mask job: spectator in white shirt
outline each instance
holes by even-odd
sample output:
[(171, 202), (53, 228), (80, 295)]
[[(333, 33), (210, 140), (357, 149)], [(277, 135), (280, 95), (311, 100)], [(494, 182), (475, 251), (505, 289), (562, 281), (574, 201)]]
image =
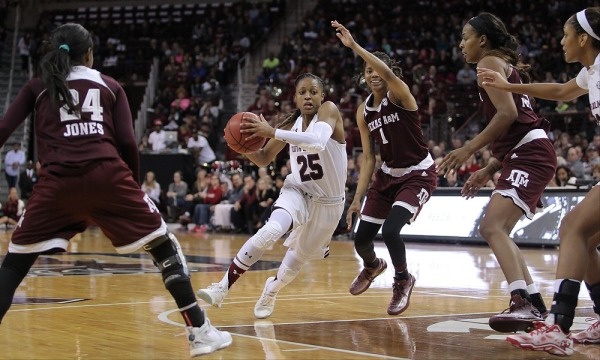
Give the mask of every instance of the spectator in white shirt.
[(159, 120), (155, 120), (154, 125), (154, 131), (150, 134), (148, 138), (148, 142), (151, 146), (152, 151), (158, 152), (164, 150), (166, 147), (166, 133), (162, 129), (162, 122)]
[(20, 143), (13, 143), (13, 149), (7, 152), (5, 158), (5, 173), (7, 182), (9, 188), (16, 187), (21, 168), (25, 163), (25, 154), (20, 148)]
[[(216, 160), (216, 156), (213, 150), (210, 146), (206, 137), (208, 135), (200, 131), (199, 131), (189, 138), (187, 145), (188, 148), (196, 160), (197, 164), (201, 165), (202, 164), (214, 162)], [(204, 130), (204, 126), (202, 129)]]

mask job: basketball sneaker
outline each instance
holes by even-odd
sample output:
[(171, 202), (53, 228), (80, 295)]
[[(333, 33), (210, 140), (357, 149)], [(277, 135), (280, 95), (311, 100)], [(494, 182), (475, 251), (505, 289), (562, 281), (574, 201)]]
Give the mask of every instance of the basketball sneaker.
[(214, 352), (215, 351), (228, 347), (232, 342), (232, 338), (229, 332), (217, 330), (214, 326), (213, 327), (207, 317), (204, 324), (200, 327), (186, 327), (186, 331), (188, 336), (188, 340), (190, 349), (190, 356), (193, 357)]
[(600, 343), (600, 321), (596, 318), (589, 318), (585, 320), (592, 323), (587, 329), (577, 333), (571, 335), (572, 338), (575, 343)]
[(534, 330), (527, 334), (517, 334), (508, 336), (506, 340), (514, 346), (527, 350), (545, 351), (551, 354), (556, 355), (568, 356), (573, 354), (573, 341), (571, 338), (570, 334), (565, 334), (558, 324), (548, 326), (545, 322), (534, 322)]
[(349, 288), (349, 292), (353, 295), (358, 295), (362, 293), (368, 289), (375, 278), (385, 271), (387, 267), (387, 264), (383, 258), (379, 258), (379, 265), (373, 268), (365, 266), (361, 272), (354, 280)]
[(263, 291), (261, 296), (255, 305), (254, 312), (255, 317), (259, 319), (264, 319), (269, 317), (273, 313), (274, 309), (277, 292), (271, 292), (267, 291), (269, 283), (275, 280), (275, 277), (269, 277), (266, 281)]
[(504, 310), (502, 313), (492, 316), (489, 320), (489, 326), (494, 330), (500, 332), (512, 332), (523, 331), (528, 332), (534, 329), (533, 323), (539, 321), (543, 321), (544, 319), (540, 313), (530, 302), (518, 295), (513, 295), (510, 301), (509, 308)]
[(390, 315), (398, 315), (405, 311), (408, 307), (410, 302), (410, 296), (412, 292), (414, 285), (416, 281), (415, 277), (409, 273), (409, 278), (406, 280), (400, 280), (394, 279), (393, 288), (393, 295), (388, 307), (387, 312)]
[(223, 280), (222, 282), (214, 283), (207, 287), (208, 288), (198, 290), (197, 294), (199, 298), (203, 300), (209, 304), (219, 308), (221, 307), (224, 299), (228, 293), (228, 285)]

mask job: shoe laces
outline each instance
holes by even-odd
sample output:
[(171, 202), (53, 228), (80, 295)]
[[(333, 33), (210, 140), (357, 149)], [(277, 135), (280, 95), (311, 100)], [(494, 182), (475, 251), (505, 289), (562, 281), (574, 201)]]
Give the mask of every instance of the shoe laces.
[(405, 294), (404, 290), (406, 289), (406, 285), (409, 283), (410, 279), (406, 280), (399, 280), (394, 281), (393, 286), (393, 293), (397, 295), (401, 294), (403, 295)]
[(377, 266), (373, 267), (364, 266), (364, 270), (359, 275), (369, 281), (373, 281), (374, 280), (374, 276), (380, 268), (382, 264), (381, 261), (383, 260), (379, 260), (379, 262)]
[(554, 325), (550, 326), (549, 326), (544, 322), (539, 321), (541, 322), (534, 322), (534, 330), (529, 333), (530, 336), (535, 336), (540, 335), (551, 332), (555, 329), (553, 329)]
[(207, 289), (215, 291), (221, 291), (221, 292), (225, 290), (223, 284), (219, 282), (217, 283), (213, 283), (207, 287)]
[(263, 306), (270, 306), (273, 302), (277, 294), (276, 292), (269, 292), (267, 291), (263, 293), (259, 301), (260, 305)]
[(598, 320), (598, 318), (593, 317), (589, 317), (584, 320), (588, 323), (592, 323), (588, 328), (586, 331), (589, 332), (589, 331), (593, 331), (599, 328), (600, 328), (600, 320)]
[(517, 310), (526, 307), (528, 304), (531, 308), (531, 310), (532, 314), (540, 318), (543, 318), (542, 315), (538, 309), (533, 306), (530, 302), (524, 299), (522, 301), (516, 302), (512, 301), (512, 298), (509, 305), (509, 307), (502, 311), (502, 314), (507, 313), (511, 313), (517, 311)]

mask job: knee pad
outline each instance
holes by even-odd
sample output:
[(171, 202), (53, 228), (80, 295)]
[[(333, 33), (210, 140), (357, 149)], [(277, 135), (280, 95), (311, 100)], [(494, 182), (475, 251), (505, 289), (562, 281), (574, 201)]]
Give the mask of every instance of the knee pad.
[(187, 263), (177, 239), (173, 234), (168, 232), (168, 233), (155, 239), (144, 246), (144, 250), (148, 252), (153, 256), (153, 260), (155, 264), (159, 269), (162, 275), (165, 286), (167, 289), (172, 283), (182, 282), (186, 282), (190, 280), (189, 272)]
[(253, 245), (258, 249), (265, 250), (272, 246), (277, 240), (283, 236), (284, 232), (281, 226), (278, 222), (272, 221), (268, 221), (251, 239)]

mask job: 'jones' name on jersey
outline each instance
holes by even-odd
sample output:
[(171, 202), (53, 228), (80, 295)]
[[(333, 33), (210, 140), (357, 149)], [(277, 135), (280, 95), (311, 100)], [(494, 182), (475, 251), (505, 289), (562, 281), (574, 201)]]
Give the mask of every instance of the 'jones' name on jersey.
[[(100, 89), (88, 89), (82, 105), (81, 103), (80, 115), (71, 111), (70, 111), (66, 104), (60, 110), (60, 114), (61, 122), (72, 122), (65, 124), (65, 132), (62, 134), (66, 137), (98, 134), (104, 135), (103, 120), (103, 107), (101, 106), (100, 95)], [(79, 92), (73, 89), (69, 89), (70, 93), (71, 93), (74, 105), (79, 105)], [(81, 122), (84, 112), (91, 121)]]

